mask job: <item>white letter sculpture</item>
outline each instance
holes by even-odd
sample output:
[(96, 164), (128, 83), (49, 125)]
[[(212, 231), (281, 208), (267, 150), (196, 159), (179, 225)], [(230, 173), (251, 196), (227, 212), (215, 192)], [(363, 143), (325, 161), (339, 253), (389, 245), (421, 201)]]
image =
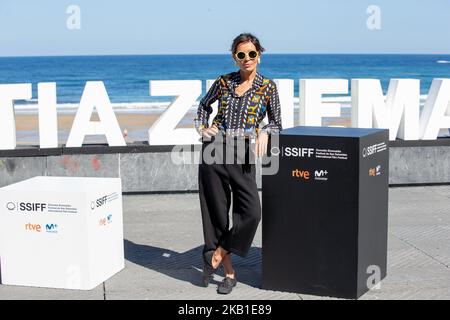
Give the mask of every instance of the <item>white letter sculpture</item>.
[[(108, 142), (109, 146), (125, 146), (126, 144), (116, 117), (113, 110), (103, 82), (99, 81), (88, 81), (83, 92), (79, 107), (70, 133), (65, 147), (81, 147), (84, 139), (85, 135), (105, 135)], [(90, 121), (91, 116), (94, 108), (97, 110), (100, 121)]]
[(322, 117), (340, 117), (340, 104), (336, 103), (322, 103), (322, 94), (348, 94), (348, 80), (340, 79), (300, 79), (300, 125), (305, 126), (322, 126)]
[(382, 128), (389, 129), (390, 140), (394, 140), (398, 137), (405, 140), (418, 140), (420, 95), (420, 81), (415, 79), (391, 79), (386, 97), (386, 101), (383, 95), (381, 84), (379, 80), (375, 79), (352, 79), (352, 88), (351, 92), (352, 98), (352, 106), (351, 119), (352, 127), (365, 128)]
[(15, 115), (13, 100), (32, 99), (32, 89), (31, 84), (27, 83), (28, 84), (0, 84), (0, 150), (12, 149), (16, 149), (16, 136)]
[(56, 90), (56, 83), (38, 83), (38, 103), (39, 125), (39, 139), (41, 148), (54, 148), (58, 147), (58, 132), (57, 123)]
[(426, 140), (433, 140), (437, 138), (439, 133), (439, 130), (443, 128), (450, 128), (450, 79), (434, 79), (431, 86), (421, 117), (420, 132), (421, 139)]
[(191, 128), (175, 128), (188, 111), (194, 104), (196, 100), (201, 94), (201, 81), (197, 80), (164, 80), (160, 81), (150, 81), (150, 96), (177, 96), (177, 98), (173, 101), (156, 121), (148, 131), (149, 141), (149, 145), (165, 145), (188, 144), (199, 143), (199, 136), (195, 129)]

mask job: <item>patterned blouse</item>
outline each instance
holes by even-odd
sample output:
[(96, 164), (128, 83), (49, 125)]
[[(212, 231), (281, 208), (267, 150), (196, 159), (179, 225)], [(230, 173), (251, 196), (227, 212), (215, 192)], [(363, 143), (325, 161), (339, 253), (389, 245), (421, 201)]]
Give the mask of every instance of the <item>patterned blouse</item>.
[[(276, 85), (272, 80), (266, 78), (257, 72), (251, 88), (241, 96), (236, 94), (235, 90), (241, 83), (240, 71), (219, 76), (215, 81), (207, 93), (200, 101), (197, 113), (198, 128), (208, 128), (209, 117), (212, 112), (211, 104), (217, 100), (219, 101), (218, 111), (212, 122), (225, 134), (228, 130), (243, 129), (244, 133), (253, 132), (257, 133), (265, 131), (269, 134), (276, 134), (282, 130), (281, 119), (281, 114), (279, 97)], [(265, 117), (267, 111), (269, 123), (262, 128), (258, 128), (260, 123)]]

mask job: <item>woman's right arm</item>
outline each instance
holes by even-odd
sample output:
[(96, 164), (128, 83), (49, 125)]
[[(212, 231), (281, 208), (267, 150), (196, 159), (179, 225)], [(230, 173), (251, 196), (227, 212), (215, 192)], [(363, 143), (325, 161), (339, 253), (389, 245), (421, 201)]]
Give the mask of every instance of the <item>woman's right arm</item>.
[[(211, 106), (215, 101), (219, 99), (221, 91), (220, 88), (221, 76), (215, 80), (213, 84), (204, 97), (200, 100), (197, 112), (197, 117), (195, 120), (195, 124), (196, 128), (199, 133), (203, 132), (205, 129), (209, 128), (209, 119), (210, 115), (213, 111)], [(217, 129), (214, 125), (211, 129), (214, 127)]]

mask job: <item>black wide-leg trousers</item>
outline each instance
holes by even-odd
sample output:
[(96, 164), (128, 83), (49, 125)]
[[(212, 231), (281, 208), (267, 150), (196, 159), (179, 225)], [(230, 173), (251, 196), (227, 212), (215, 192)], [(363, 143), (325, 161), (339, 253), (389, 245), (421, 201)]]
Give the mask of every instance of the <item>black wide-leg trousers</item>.
[[(205, 243), (203, 251), (215, 250), (219, 245), (226, 250), (243, 257), (247, 255), (252, 243), (258, 225), (261, 219), (261, 207), (256, 182), (256, 170), (249, 141), (245, 139), (245, 159), (242, 159), (243, 152), (239, 153), (237, 145), (231, 146), (224, 141), (215, 142), (214, 138), (210, 141), (203, 141), (202, 150), (198, 173), (199, 193)], [(204, 163), (206, 154), (213, 156), (216, 161), (212, 163)], [(227, 154), (233, 150), (233, 163), (226, 163)], [(232, 228), (230, 229), (229, 211), (232, 199), (233, 204), (232, 213)], [(213, 146), (214, 151), (210, 152)]]

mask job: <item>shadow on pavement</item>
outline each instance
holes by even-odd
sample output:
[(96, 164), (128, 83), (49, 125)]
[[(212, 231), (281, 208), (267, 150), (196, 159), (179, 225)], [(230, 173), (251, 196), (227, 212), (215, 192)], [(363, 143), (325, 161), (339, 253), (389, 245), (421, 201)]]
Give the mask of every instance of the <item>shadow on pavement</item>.
[[(125, 258), (129, 261), (164, 274), (173, 278), (183, 281), (189, 282), (194, 285), (202, 287), (201, 275), (203, 266), (202, 253), (202, 245), (181, 253), (166, 249), (142, 244), (138, 244), (126, 239), (124, 240), (125, 250)], [(232, 257), (235, 270), (238, 281), (253, 287), (260, 288), (261, 278), (261, 248), (252, 247), (249, 252), (247, 258), (241, 258), (234, 255)], [(216, 274), (223, 276), (223, 269), (221, 266)], [(218, 284), (218, 281), (212, 279), (211, 284)]]

